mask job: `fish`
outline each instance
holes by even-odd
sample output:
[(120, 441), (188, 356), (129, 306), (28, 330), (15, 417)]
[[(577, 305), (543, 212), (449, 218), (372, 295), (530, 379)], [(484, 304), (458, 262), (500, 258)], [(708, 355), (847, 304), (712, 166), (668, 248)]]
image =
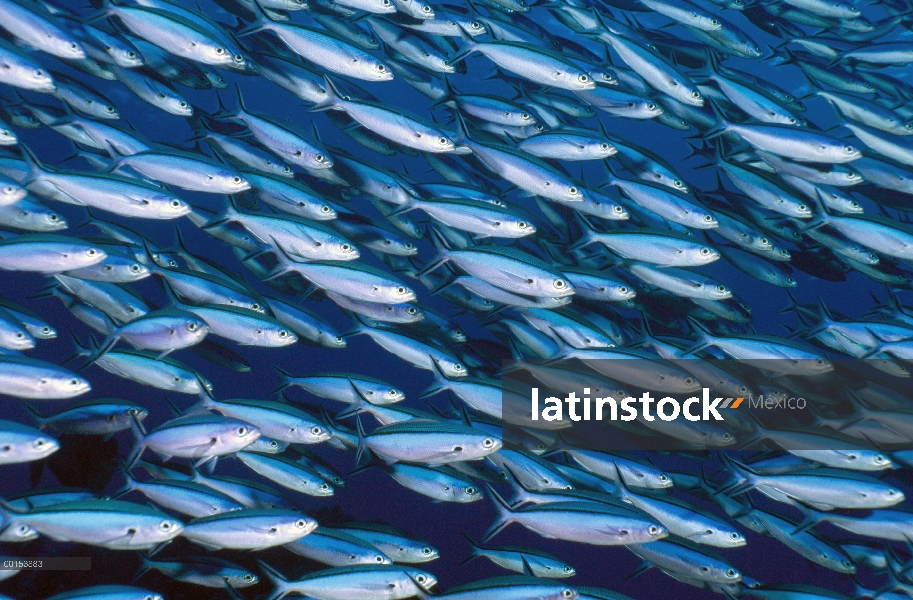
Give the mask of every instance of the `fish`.
[(317, 522), (297, 512), (279, 508), (270, 509), (243, 509), (195, 519), (188, 522), (181, 535), (204, 547), (212, 549), (261, 549), (293, 542), (311, 533), (317, 526)]
[[(666, 0), (425, 2), (421, 0), (205, 0), (194, 6), (170, 0), (92, 0), (86, 7), (46, 1), (0, 0), (0, 390), (7, 400), (0, 409), (1, 537), (23, 555), (91, 556), (93, 569), (79, 574), (0, 571), (0, 592), (16, 598), (161, 598), (196, 595), (337, 598), (557, 599), (655, 597), (698, 592), (775, 600), (842, 600), (846, 594), (895, 600), (909, 590), (911, 423), (907, 396), (913, 356), (911, 150), (909, 7), (895, 0), (864, 4), (830, 0), (671, 2)], [(660, 419), (610, 420), (604, 405), (651, 408), (650, 392)], [(699, 403), (704, 410), (666, 419), (669, 400)], [(602, 423), (580, 422), (576, 401), (599, 406)], [(629, 574), (622, 558), (629, 552), (642, 564)], [(795, 559), (827, 571), (784, 568)], [(138, 561), (123, 561), (123, 551), (145, 551)], [(852, 588), (832, 572), (860, 578)]]

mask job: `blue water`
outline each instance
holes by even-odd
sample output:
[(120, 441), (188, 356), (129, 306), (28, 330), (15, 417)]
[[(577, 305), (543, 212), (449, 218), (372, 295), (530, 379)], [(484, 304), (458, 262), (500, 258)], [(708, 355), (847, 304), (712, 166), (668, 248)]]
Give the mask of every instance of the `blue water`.
[[(423, 566), (438, 576), (440, 589), (505, 572), (483, 558), (460, 566), (470, 551), (461, 533), (479, 540), (495, 517), (489, 499), (468, 505), (436, 504), (396, 484), (381, 470), (375, 469), (350, 477), (331, 499), (299, 498), (305, 510), (324, 524), (349, 521), (386, 522), (427, 540), (440, 550), (441, 559)], [(234, 348), (254, 366), (252, 373), (238, 373), (215, 366), (186, 351), (174, 356), (204, 374), (214, 385), (216, 398), (264, 398), (280, 384), (274, 365), (297, 376), (320, 371), (352, 371), (385, 379), (406, 392), (408, 407), (426, 408), (416, 396), (431, 383), (431, 376), (386, 353), (364, 335), (349, 339), (346, 350), (298, 345), (282, 349)], [(596, 547), (544, 539), (513, 524), (491, 543), (498, 545), (525, 545), (550, 552), (576, 567), (578, 575), (567, 583), (611, 588), (639, 600), (675, 598), (709, 598), (712, 594), (675, 581), (655, 570), (627, 580), (640, 561), (623, 547)], [(371, 153), (334, 128), (324, 114), (310, 113), (299, 99), (261, 78), (241, 77), (222, 72), (230, 87), (221, 93), (229, 107), (234, 100), (231, 87), (240, 83), (249, 110), (287, 118), (307, 131), (315, 123), (324, 142), (394, 171), (407, 171), (421, 181), (440, 181), (421, 157), (386, 157)], [(20, 548), (4, 547), (5, 554), (47, 555), (68, 553), (93, 556), (93, 571), (49, 574), (23, 573), (0, 585), (0, 591), (18, 598), (39, 598), (87, 584), (129, 583), (140, 562), (133, 553), (104, 551), (39, 540)], [(766, 583), (809, 583), (849, 594), (850, 578), (811, 565), (770, 538), (744, 531), (749, 545), (721, 553), (742, 572)], [(71, 332), (84, 341), (90, 332), (53, 298), (30, 299), (49, 283), (43, 276), (0, 271), (0, 293), (38, 312), (61, 333), (56, 340), (42, 341), (28, 354), (59, 364), (73, 355)], [(700, 159), (684, 160), (691, 150), (684, 137), (697, 131), (678, 132), (656, 122), (627, 120), (599, 114), (603, 124), (612, 133), (650, 149), (668, 160), (695, 189), (710, 190), (716, 186), (714, 169), (696, 170)], [(700, 271), (725, 283), (752, 307), (753, 325), (758, 333), (786, 335), (783, 322), (795, 326), (795, 319), (778, 313), (788, 303), (785, 290), (756, 281), (721, 260)], [(151, 140), (185, 145), (193, 133), (183, 118), (167, 114), (138, 100), (118, 83), (93, 79), (90, 84), (113, 100), (124, 119)], [(841, 283), (826, 282), (796, 271), (796, 298), (806, 304), (823, 297), (832, 310), (858, 319), (871, 307), (870, 290), (883, 297), (882, 287), (854, 271)], [(149, 409), (148, 429), (172, 417), (162, 391), (142, 387), (92, 367), (84, 373), (93, 384), (92, 397), (117, 397), (137, 401)], [(52, 130), (16, 130), (21, 140), (49, 165), (90, 170), (82, 161), (60, 162), (72, 153), (72, 145)], [(358, 82), (384, 103), (427, 115), (430, 101), (399, 79), (381, 84)], [(514, 92), (502, 82), (484, 79), (493, 65), (477, 55), (467, 60), (468, 74), (450, 76), (456, 88), (511, 98)], [(726, 65), (763, 76), (784, 88), (803, 93), (805, 81), (795, 67), (776, 67), (770, 61), (730, 58)], [(260, 553), (219, 553), (235, 562), (253, 567), (256, 559), (265, 560), (286, 574), (295, 575), (320, 568), (280, 548)], [(242, 269), (227, 248), (182, 219), (177, 224), (192, 251), (236, 270)], [(154, 572), (143, 577), (139, 584), (173, 598), (225, 597), (218, 592), (175, 583)], [(493, 338), (472, 315), (456, 315), (453, 308), (416, 285), (422, 304), (452, 317), (473, 338)], [(164, 248), (174, 244), (174, 223), (109, 218), (138, 230)], [(3, 466), (1, 492), (6, 496), (31, 488), (31, 465)], [(98, 235), (91, 227), (77, 228), (90, 222), (84, 209), (56, 203), (52, 204), (71, 224), (68, 234)], [(825, 130), (835, 123), (835, 115), (823, 99), (808, 100), (806, 118)], [(328, 300), (302, 302), (344, 332), (351, 322)], [(758, 30), (740, 14), (726, 10), (725, 17), (763, 44), (775, 47), (782, 41)], [(354, 467), (354, 456), (324, 446), (316, 450), (344, 475)], [(150, 302), (164, 305), (167, 299), (153, 277), (130, 286)], [(224, 198), (181, 191), (177, 194), (195, 206), (217, 211), (224, 205)], [(194, 106), (215, 111), (214, 91), (179, 90)], [(675, 470), (697, 472), (698, 462), (680, 457), (657, 456), (658, 465)], [(0, 410), (0, 417), (29, 423), (29, 414), (13, 400), (5, 399)], [(583, 165), (582, 179), (593, 188), (606, 180), (601, 163)], [(180, 539), (159, 555), (170, 558), (203, 551)], [(218, 473), (257, 477), (231, 458), (219, 463)], [(292, 388), (288, 398), (335, 409), (340, 407)], [(534, 12), (542, 26), (570, 37), (543, 9)], [(89, 78), (44, 55), (39, 60), (86, 82)], [(359, 198), (346, 206), (380, 220), (368, 202)], [(116, 435), (118, 453), (125, 457), (132, 441), (129, 431)], [(67, 402), (34, 402), (45, 414), (60, 410)], [(639, 16), (642, 27), (665, 24), (663, 17)], [(434, 255), (430, 244), (423, 239), (419, 257), (423, 263)], [(195, 399), (172, 394), (167, 398), (183, 409)], [(40, 485), (58, 484), (49, 468), (42, 471)], [(246, 598), (267, 592), (268, 583), (243, 591)], [(881, 580), (864, 571), (858, 577), (870, 588)], [(203, 10), (219, 19), (221, 10), (204, 0)], [(86, 455), (71, 461), (93, 466), (99, 458)], [(116, 474), (104, 490), (110, 494), (121, 486)], [(366, 251), (360, 260), (378, 266), (384, 266)], [(27, 93), (28, 99), (47, 104), (51, 99)], [(910, 484), (908, 471), (890, 476)], [(519, 205), (535, 210), (530, 199), (519, 199)], [(568, 165), (571, 175), (580, 175), (580, 165)], [(308, 24), (307, 16), (297, 13), (295, 21)], [(909, 80), (909, 69), (892, 71)], [(597, 49), (589, 40), (574, 38), (578, 42)], [(867, 201), (866, 212), (875, 213), (875, 206)], [(75, 456), (76, 446), (60, 450)], [(835, 536), (835, 530), (822, 527), (822, 533)], [(865, 7), (875, 18), (879, 8)], [(595, 119), (583, 123), (596, 129)], [(443, 396), (432, 401), (443, 407)], [(634, 320), (636, 312), (622, 313)], [(83, 451), (99, 450), (92, 444)]]

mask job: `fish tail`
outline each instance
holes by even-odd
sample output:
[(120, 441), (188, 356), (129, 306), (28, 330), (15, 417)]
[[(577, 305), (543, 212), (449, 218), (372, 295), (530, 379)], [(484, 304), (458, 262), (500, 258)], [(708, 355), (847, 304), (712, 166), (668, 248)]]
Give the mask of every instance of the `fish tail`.
[(132, 469), (140, 458), (145, 448), (145, 439), (146, 433), (143, 428), (142, 424), (134, 415), (131, 421), (131, 430), (136, 440), (134, 445), (126, 462), (126, 470)]
[(236, 99), (238, 106), (239, 114), (248, 112), (245, 105), (243, 95), (240, 86), (236, 82)]
[(722, 135), (731, 124), (725, 119), (725, 114), (715, 99), (708, 97), (707, 100), (715, 116), (717, 121), (714, 128), (704, 134), (704, 139), (711, 139)]
[(135, 575), (132, 581), (134, 583), (139, 580), (142, 576), (150, 570), (154, 568), (154, 563), (146, 556), (140, 553), (141, 564), (140, 568)]
[(21, 145), (22, 157), (29, 169), (29, 176), (21, 185), (26, 185), (38, 179), (47, 172), (47, 168), (42, 164), (32, 150), (25, 145)]
[(453, 54), (448, 57), (447, 62), (448, 64), (453, 65), (463, 60), (477, 50), (477, 44), (473, 42), (469, 36), (461, 30), (458, 30), (466, 45)]
[(279, 600), (288, 594), (288, 585), (289, 581), (280, 573), (271, 566), (262, 561), (258, 561), (258, 564), (266, 577), (275, 588), (272, 595), (269, 596), (269, 600)]
[(136, 482), (129, 473), (127, 469), (122, 467), (123, 473), (125, 480), (124, 486), (119, 489), (111, 495), (111, 499), (116, 499), (127, 494), (135, 489)]
[(334, 419), (342, 419), (361, 414), (364, 412), (370, 412), (371, 403), (365, 400), (363, 396), (360, 395), (353, 404), (335, 415)]
[[(216, 93), (217, 105), (217, 112), (211, 116), (211, 120), (223, 120), (231, 118), (235, 116), (226, 106), (220, 93)], [(202, 125), (202, 128), (205, 133), (210, 133), (212, 129), (209, 123), (202, 115), (199, 120)]]
[(326, 98), (315, 104), (310, 109), (311, 112), (319, 112), (335, 108), (342, 97), (342, 95), (336, 87), (332, 80), (328, 76), (324, 76), (324, 80), (326, 89)]
[(466, 539), (469, 544), (471, 548), (471, 552), (469, 556), (459, 564), (463, 565), (467, 563), (480, 556), (483, 549), (479, 544), (472, 539), (469, 535), (465, 533), (460, 534)]
[(455, 278), (445, 277), (441, 281), (441, 282), (429, 290), (429, 296), (434, 296), (439, 294), (449, 287), (455, 282)]
[(794, 536), (798, 534), (806, 531), (827, 517), (821, 513), (808, 508), (800, 507), (799, 508), (805, 516), (805, 517), (795, 528), (790, 535)]
[(454, 111), (454, 122), (456, 126), (457, 142), (463, 142), (469, 140), (468, 129), (465, 121), (462, 115), (459, 111)]
[[(110, 335), (110, 336), (101, 347), (97, 348), (91, 355), (88, 361), (77, 369), (77, 372), (81, 372), (99, 360), (116, 345), (120, 338), (116, 335)], [(106, 321), (106, 327), (110, 322)]]
[(269, 394), (273, 396), (281, 393), (292, 385), (292, 381), (293, 377), (290, 373), (286, 371), (277, 365), (273, 365), (274, 369), (279, 373), (281, 382), (279, 386)]
[(268, 16), (261, 6), (258, 0), (253, 0), (251, 3), (251, 9), (255, 16), (255, 22), (249, 26), (242, 29), (233, 35), (236, 37), (241, 37), (246, 36), (269, 29), (272, 23), (272, 19)]
[(26, 402), (21, 402), (22, 406), (26, 409), (35, 420), (38, 425), (39, 430), (43, 428), (47, 425), (47, 418), (43, 416), (40, 412), (28, 403)]
[(433, 356), (429, 355), (429, 358), (433, 367), (432, 372), (434, 379), (432, 385), (422, 392), (419, 398), (422, 399), (429, 397), (449, 388), (451, 382), (441, 368), (438, 362)]
[(498, 514), (494, 522), (483, 538), (482, 543), (486, 543), (506, 527), (513, 521), (513, 512), (508, 504), (497, 492), (491, 485), (486, 483), (486, 487), (495, 503), (495, 507)]
[(356, 422), (358, 437), (358, 445), (356, 457), (356, 465), (360, 465), (366, 454), (370, 462), (371, 459), (371, 451), (365, 447), (364, 442), (365, 433), (360, 416), (356, 415)]
[(719, 457), (729, 471), (738, 478), (744, 479), (747, 483), (747, 488), (744, 482), (737, 480), (733, 483), (717, 489), (715, 495), (721, 494), (726, 495), (733, 491), (739, 494), (743, 493), (754, 487), (754, 481), (757, 474), (746, 465), (722, 452), (718, 452)]
[(92, 356), (93, 352), (92, 348), (95, 346), (94, 337), (90, 336), (90, 342), (88, 345), (84, 345), (79, 339), (73, 331), (70, 332), (75, 348), (74, 353), (66, 360), (62, 364), (66, 364), (79, 357)]
[[(426, 265), (422, 270), (418, 272), (417, 276), (421, 277), (436, 270), (442, 266), (448, 260), (446, 256), (440, 256)], [(434, 230), (434, 228), (432, 227), (428, 229)]]
[(698, 339), (698, 342), (694, 345), (688, 348), (681, 356), (684, 357), (696, 353), (712, 345), (713, 341), (713, 337), (709, 330), (702, 324), (694, 318), (690, 317), (687, 319)]

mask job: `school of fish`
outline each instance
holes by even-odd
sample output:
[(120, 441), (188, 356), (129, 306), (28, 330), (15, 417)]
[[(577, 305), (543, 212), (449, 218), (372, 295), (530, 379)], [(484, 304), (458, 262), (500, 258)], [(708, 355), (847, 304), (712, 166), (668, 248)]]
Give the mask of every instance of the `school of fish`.
[[(67, 572), (0, 569), (0, 598), (68, 600), (159, 600), (166, 598), (541, 600), (631, 599), (611, 588), (651, 568), (667, 576), (668, 590), (643, 589), (643, 597), (752, 597), (767, 600), (901, 599), (913, 595), (913, 512), (907, 509), (913, 466), (913, 304), (903, 304), (913, 281), (913, 2), (904, 0), (332, 0), (90, 0), (91, 6), (57, 0), (0, 0), (0, 418), (0, 470), (32, 466), (32, 482), (5, 476), (0, 511), (0, 557), (30, 557), (35, 546), (76, 556), (139, 557), (140, 570), (77, 588)], [(629, 454), (579, 445), (554, 422), (505, 434), (505, 424), (522, 422), (526, 396), (502, 384), (502, 360), (537, 359), (518, 366), (546, 388), (589, 386), (595, 396), (657, 381), (656, 390), (689, 393), (711, 384), (733, 396), (802, 394), (810, 408), (652, 430), (687, 446), (687, 451)], [(434, 532), (404, 531), (376, 521), (324, 522), (314, 516), (366, 470), (383, 471), (406, 503), (479, 503), (496, 511), (483, 538), (457, 518), (440, 526), (466, 536), (464, 560), (486, 558), (508, 575), (453, 585), (460, 576), (435, 568)], [(121, 449), (112, 473), (84, 488), (58, 485), (46, 469), (80, 438)], [(553, 547), (565, 541), (611, 557), (632, 552), (642, 567), (576, 583), (577, 569)], [(774, 563), (814, 564), (820, 576), (807, 584), (756, 573), (733, 550), (775, 543)], [(392, 368), (382, 380), (361, 372), (350, 342), (364, 337)], [(781, 364), (774, 387), (718, 358)], [(260, 396), (241, 399), (219, 380), (228, 372), (258, 380)], [(751, 309), (787, 302), (780, 316), (754, 330)], [(42, 349), (55, 339), (76, 345), (69, 360), (48, 360)], [(500, 546), (522, 527), (534, 534), (532, 546)], [(294, 369), (261, 360), (261, 355), (297, 354)], [(318, 368), (329, 355), (346, 356), (346, 372)], [(829, 308), (837, 298), (852, 299), (850, 315)], [(870, 372), (850, 374), (849, 359), (864, 360)], [(183, 587), (180, 597), (161, 592), (164, 580)], [(841, 413), (820, 382), (840, 392)]]

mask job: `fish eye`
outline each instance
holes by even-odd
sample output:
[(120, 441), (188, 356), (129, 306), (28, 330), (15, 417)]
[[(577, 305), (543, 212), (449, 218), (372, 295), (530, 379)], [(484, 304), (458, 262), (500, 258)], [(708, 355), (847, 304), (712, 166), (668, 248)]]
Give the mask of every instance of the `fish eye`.
[(405, 294), (406, 294), (406, 288), (401, 286), (396, 289), (397, 293), (402, 295)]
[(704, 222), (712, 222), (714, 219), (715, 218), (711, 215), (705, 215), (703, 218)]
[(175, 208), (177, 208), (181, 206), (181, 202), (178, 200), (172, 200), (171, 202), (171, 206)]
[(699, 99), (701, 96), (699, 92), (695, 91), (694, 90), (691, 94), (691, 97), (695, 99)]
[(39, 69), (35, 71), (34, 74), (36, 77), (41, 78), (45, 76), (44, 72), (41, 70)]
[(236, 184), (240, 184), (242, 180), (241, 179), (240, 177), (233, 177), (232, 180), (232, 182)]
[(682, 188), (684, 187), (684, 183), (683, 182), (679, 180), (675, 180), (674, 182), (673, 180), (673, 186), (677, 188)]
[(660, 528), (654, 525), (651, 525), (648, 529), (648, 533), (652, 535), (658, 535), (660, 532)]
[(589, 78), (586, 74), (582, 74), (578, 76), (578, 80), (582, 83), (587, 83), (591, 80)]
[(220, 47), (218, 48), (216, 48), (215, 52), (216, 54), (221, 56), (222, 55), (225, 53), (225, 49)]
[(493, 446), (494, 442), (491, 438), (487, 438), (483, 440), (482, 445), (485, 448), (489, 448)]
[(847, 145), (844, 149), (846, 153), (851, 154), (856, 152), (856, 150), (853, 146)]
[(415, 580), (419, 583), (421, 584), (426, 582), (426, 578), (424, 575), (420, 574), (416, 576)]
[(348, 244), (343, 244), (342, 243), (341, 248), (344, 252), (347, 252), (351, 250), (351, 246)]
[(579, 192), (578, 188), (574, 187), (576, 186), (571, 186), (573, 187), (568, 188), (568, 193), (573, 196), (577, 195)]
[(440, 144), (445, 145), (449, 142), (448, 141), (446, 138), (442, 137), (440, 137), (439, 140), (438, 140)]
[(243, 426), (241, 426), (237, 428), (236, 433), (238, 436), (243, 436), (247, 434), (247, 428)]
[(707, 572), (709, 571), (709, 567), (705, 566), (701, 566), (700, 569), (703, 572)]
[(378, 555), (376, 556), (375, 557), (375, 562), (380, 563), (378, 564), (383, 563), (384, 559), (382, 556)]
[(281, 330), (277, 333), (280, 338), (284, 338), (288, 337), (288, 332), (285, 330)]
[(295, 522), (295, 526), (300, 529), (302, 529), (306, 527), (306, 522), (302, 519), (300, 519)]
[(701, 248), (700, 253), (703, 256), (708, 256), (710, 253), (711, 252), (709, 248), (703, 247), (705, 248)]
[(425, 547), (421, 549), (421, 551), (423, 555), (430, 555), (432, 552), (431, 548)]
[(169, 531), (172, 527), (172, 523), (168, 521), (164, 521), (160, 523), (160, 528), (164, 531)]
[(192, 332), (196, 330), (197, 328), (197, 324), (192, 322), (187, 324), (187, 329)]
[(315, 426), (311, 428), (311, 431), (312, 435), (316, 435), (314, 436), (320, 435), (323, 433), (323, 429), (319, 426)]
[(320, 154), (317, 154), (315, 157), (315, 161), (319, 163), (321, 163), (325, 161), (325, 159), (324, 155)]
[(715, 19), (711, 19), (710, 21), (711, 25), (715, 26), (720, 25), (720, 23), (719, 21)]
[(725, 573), (730, 577), (734, 577), (736, 573), (734, 569), (730, 569)]
[(566, 589), (562, 591), (562, 596), (565, 598), (572, 598), (574, 594), (574, 593), (571, 589)]
[(430, 13), (431, 11), (431, 7), (426, 5), (422, 7), (422, 12), (426, 13)]
[(565, 287), (565, 282), (561, 279), (557, 279), (553, 281), (553, 286), (558, 289), (561, 289)]
[(722, 293), (727, 291), (727, 289), (726, 287), (722, 285), (718, 285), (716, 289), (717, 289), (718, 292)]
[(410, 307), (405, 311), (410, 315), (415, 315), (417, 312), (415, 308), (414, 307)]
[(472, 495), (476, 494), (476, 490), (474, 487), (470, 486), (465, 489), (465, 493), (468, 495)]
[(528, 227), (528, 223), (522, 221), (518, 223), (518, 228), (520, 229), (524, 229)]
[(71, 386), (75, 386), (79, 385), (79, 381), (76, 379), (71, 379), (69, 383), (70, 383)]
[[(463, 370), (463, 366), (459, 363), (455, 363), (453, 366), (453, 370), (459, 372)], [(483, 444), (484, 445), (485, 445), (484, 441)], [(488, 441), (487, 438), (486, 441)]]
[(247, 574), (243, 576), (244, 581), (245, 581), (249, 582), (254, 580), (254, 576), (251, 574)]
[(187, 103), (183, 101), (182, 101), (180, 102), (179, 103), (179, 107), (183, 108), (187, 108)]
[[(385, 65), (381, 64), (379, 64), (375, 66), (375, 69), (379, 72), (384, 72), (387, 70), (386, 69)], [(446, 65), (446, 60), (445, 63)]]
[(606, 150), (610, 147), (607, 145), (609, 144), (604, 143), (600, 144), (600, 149), (605, 150)]

